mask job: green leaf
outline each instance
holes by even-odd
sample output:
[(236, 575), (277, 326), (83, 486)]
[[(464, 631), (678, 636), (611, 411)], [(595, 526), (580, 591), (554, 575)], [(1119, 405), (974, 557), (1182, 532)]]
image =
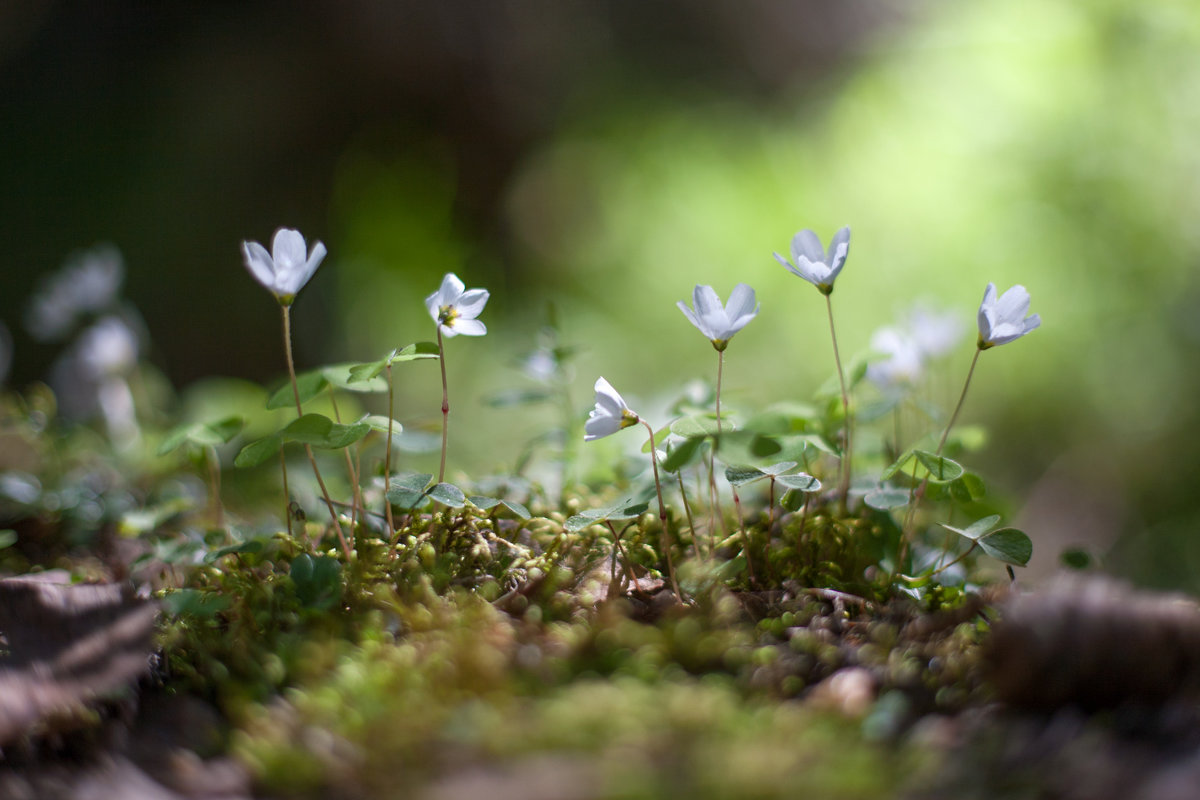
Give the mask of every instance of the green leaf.
[(229, 416), (212, 424), (189, 423), (178, 426), (170, 431), (158, 449), (158, 455), (165, 455), (186, 443), (201, 447), (217, 446), (229, 442), (241, 431), (245, 421), (239, 416)]
[(765, 473), (755, 467), (740, 465), (738, 466), (730, 466), (726, 468), (725, 473), (726, 478), (729, 483), (734, 486), (740, 486), (760, 478), (767, 477)]
[(289, 423), (283, 429), (285, 440), (310, 444), (314, 444), (326, 440), (330, 433), (334, 424), (332, 420), (320, 414), (310, 413), (303, 415)]
[[(348, 365), (347, 384), (353, 384), (373, 380), (381, 374), (396, 356), (398, 351), (394, 349), (382, 358), (374, 361)], [(383, 386), (386, 390), (386, 379)]]
[(527, 520), (532, 518), (532, 514), (526, 506), (518, 502), (509, 500), (503, 500), (502, 504), (521, 520)]
[(898, 458), (881, 473), (880, 480), (884, 482), (889, 480), (902, 470), (913, 457), (914, 450), (910, 448), (902, 453)]
[(359, 422), (365, 423), (370, 429), (386, 435), (388, 431), (389, 420), (391, 423), (391, 428), (393, 436), (400, 434), (403, 430), (403, 426), (400, 422), (383, 415), (366, 415)]
[(250, 443), (243, 447), (234, 460), (235, 467), (246, 468), (257, 466), (276, 455), (282, 446), (284, 438), (283, 432), (277, 432), (268, 436)]
[(170, 593), (163, 597), (162, 603), (165, 610), (169, 613), (176, 616), (192, 616), (200, 618), (209, 618), (230, 606), (232, 601), (230, 597), (212, 592), (205, 592), (194, 589), (182, 589)]
[(812, 493), (818, 491), (823, 487), (820, 480), (803, 472), (790, 475), (782, 475), (775, 478), (776, 482), (790, 490), (794, 490), (808, 493)]
[(951, 486), (965, 491), (970, 500), (977, 500), (986, 497), (986, 488), (982, 479), (976, 473), (966, 472)]
[(673, 473), (695, 462), (701, 451), (705, 440), (701, 438), (689, 438), (668, 446), (667, 456), (663, 460), (660, 465), (665, 471)]
[(780, 498), (780, 505), (785, 509), (792, 512), (797, 512), (803, 507), (806, 501), (807, 493), (801, 491), (789, 490)]
[(778, 476), (798, 466), (798, 462), (794, 461), (783, 461), (771, 465), (760, 468), (764, 474)]
[(319, 556), (315, 558), (304, 552), (293, 560), (290, 569), (290, 576), (296, 588), (296, 595), (304, 606), (320, 610), (328, 609), (339, 601), (341, 595), (340, 562), (328, 556)]
[(433, 479), (431, 474), (420, 473), (408, 475), (391, 481), (386, 496), (389, 502), (396, 506), (409, 509), (416, 508), (426, 496), (426, 490)]
[(435, 359), (440, 358), (440, 352), (436, 342), (422, 341), (407, 345), (399, 350), (393, 359), (393, 363), (399, 363), (416, 360)]
[(976, 541), (994, 526), (1001, 519), (1000, 515), (990, 515), (974, 522), (965, 529), (942, 523), (941, 527), (958, 534), (973, 541)]
[[(662, 447), (669, 429), (670, 425), (665, 425), (654, 433), (653, 440), (656, 446), (660, 448)], [(649, 453), (651, 444), (648, 437), (641, 447), (641, 453)]]
[(578, 532), (592, 525), (603, 521), (592, 517), (579, 514), (569, 517), (564, 524), (564, 529), (568, 532)]
[(296, 442), (326, 449), (340, 449), (362, 438), (370, 430), (370, 426), (363, 421), (347, 425), (334, 422), (323, 415), (312, 413), (301, 416), (283, 428), (284, 440)]
[(914, 450), (913, 454), (921, 465), (929, 472), (928, 481), (936, 483), (948, 483), (961, 477), (965, 471), (961, 465), (950, 459), (925, 450)]
[(501, 504), (501, 500), (497, 498), (474, 495), (466, 498), (470, 504), (483, 511), (489, 511)]
[[(686, 438), (702, 437), (715, 435), (717, 431), (717, 422), (715, 418), (708, 416), (688, 416), (676, 420), (668, 425), (672, 434)], [(727, 421), (722, 424), (722, 431), (732, 430), (732, 426)]]
[(211, 552), (205, 555), (204, 560), (207, 563), (213, 563), (227, 555), (246, 553), (257, 553), (262, 551), (264, 544), (261, 540), (249, 540), (236, 544), (227, 546)]
[(1060, 554), (1059, 559), (1060, 563), (1067, 568), (1077, 570), (1086, 570), (1091, 566), (1093, 560), (1091, 554), (1085, 549), (1078, 547), (1072, 547), (1063, 550)]
[(266, 405), (266, 409), (275, 409), (294, 406), (297, 391), (301, 404), (306, 403), (326, 388), (328, 383), (322, 370), (315, 370), (296, 375), (296, 392), (293, 392), (292, 384), (288, 382), (275, 391), (268, 400)]
[(18, 541), (18, 536), (15, 530), (9, 529), (0, 530), (0, 549), (4, 549), (10, 547)]
[(369, 424), (364, 421), (360, 421), (355, 423), (346, 425), (335, 423), (325, 441), (314, 445), (325, 449), (341, 449), (363, 438), (371, 429)]
[(442, 504), (454, 508), (460, 508), (464, 506), (466, 502), (466, 497), (464, 492), (457, 487), (451, 484), (443, 482), (438, 484), (427, 490), (428, 496)]
[(1023, 532), (1013, 528), (1004, 528), (988, 534), (978, 540), (979, 546), (989, 555), (1005, 563), (1017, 566), (1025, 566), (1028, 562), (1032, 555), (1032, 540)]
[(907, 505), (909, 501), (910, 492), (905, 489), (884, 486), (874, 489), (866, 493), (863, 500), (869, 507), (879, 510), (886, 510)]

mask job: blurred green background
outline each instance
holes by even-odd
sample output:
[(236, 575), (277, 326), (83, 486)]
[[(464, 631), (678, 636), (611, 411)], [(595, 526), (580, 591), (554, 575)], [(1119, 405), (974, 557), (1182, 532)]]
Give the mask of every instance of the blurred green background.
[[(482, 398), (523, 379), (515, 366), (556, 304), (566, 341), (582, 345), (573, 392), (583, 414), (595, 376), (603, 374), (640, 409), (662, 408), (692, 378), (712, 379), (714, 354), (673, 305), (707, 282), (724, 297), (738, 280), (757, 288), (763, 311), (727, 351), (727, 402), (750, 410), (773, 400), (804, 399), (833, 371), (822, 297), (772, 260), (804, 226), (827, 238), (843, 223), (853, 226), (851, 254), (834, 296), (843, 353), (866, 350), (872, 330), (900, 318), (915, 300), (958, 311), (969, 331), (985, 283), (1026, 285), (1045, 323), (1028, 339), (984, 353), (963, 421), (987, 423), (993, 437), (971, 462), (1014, 498), (1036, 547), (1034, 572), (1048, 572), (1062, 546), (1081, 543), (1106, 556), (1107, 567), (1144, 583), (1200, 589), (1197, 392), (1200, 376), (1200, 9), (1184, 2), (798, 2), (395, 2), (79, 4), (24, 1), (0, 7), (0, 210), (4, 279), (0, 315), (15, 339), (10, 386), (42, 378), (54, 353), (22, 330), (26, 298), (74, 250), (112, 241), (126, 257), (126, 293), (147, 320), (151, 360), (182, 391), (208, 375), (277, 382), (283, 367), (277, 309), (242, 267), (238, 245), (288, 225), (325, 242), (331, 255), (294, 306), (298, 366), (366, 359), (434, 333), (422, 302), (448, 270), (492, 292), (484, 340), (452, 339), (447, 350), (456, 426), (451, 463), (471, 472), (510, 468), (514, 450), (544, 427), (545, 415), (488, 407)], [(405, 367), (396, 415), (413, 428), (438, 423), (436, 366)], [(936, 386), (950, 404), (971, 355), (970, 332)]]

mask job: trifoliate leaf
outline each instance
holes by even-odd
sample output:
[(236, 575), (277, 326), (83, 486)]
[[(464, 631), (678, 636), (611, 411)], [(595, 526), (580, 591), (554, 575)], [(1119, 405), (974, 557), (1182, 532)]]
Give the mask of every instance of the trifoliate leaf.
[(297, 374), (295, 392), (290, 382), (286, 383), (273, 393), (266, 403), (266, 409), (275, 409), (287, 407), (294, 407), (298, 393), (300, 404), (306, 403), (325, 389), (329, 385), (321, 369)]
[[(686, 438), (702, 437), (717, 434), (717, 422), (715, 418), (707, 416), (688, 416), (674, 421), (668, 426), (672, 434)], [(728, 431), (733, 429), (733, 425), (726, 421), (721, 424), (722, 431)]]
[(884, 486), (874, 489), (865, 494), (864, 501), (869, 507), (884, 511), (907, 505), (909, 501), (910, 494), (909, 490)]
[(666, 458), (661, 462), (661, 466), (665, 471), (673, 473), (696, 462), (702, 450), (705, 440), (701, 438), (689, 438), (673, 444), (669, 445)]
[(234, 460), (234, 466), (240, 468), (247, 468), (256, 466), (275, 456), (282, 446), (284, 439), (284, 432), (277, 432), (268, 436), (250, 443), (243, 447)]
[(467, 500), (470, 504), (483, 511), (489, 511), (499, 505), (502, 501), (498, 498), (477, 495), (467, 496)]
[(978, 540), (979, 546), (989, 555), (1005, 563), (1017, 566), (1026, 566), (1032, 555), (1032, 541), (1024, 532), (1011, 528), (1004, 528), (988, 534)]
[(731, 466), (726, 468), (725, 473), (726, 478), (729, 483), (734, 486), (740, 486), (760, 478), (766, 477), (766, 474), (757, 468), (749, 466)]
[(359, 422), (367, 424), (370, 429), (386, 435), (388, 432), (389, 420), (391, 424), (391, 432), (394, 437), (403, 432), (403, 427), (400, 422), (383, 415), (366, 415)]
[(802, 472), (790, 475), (781, 475), (776, 477), (776, 482), (790, 490), (794, 490), (809, 493), (819, 491), (822, 487), (821, 481), (814, 477)]
[(921, 465), (929, 472), (927, 480), (934, 483), (947, 483), (961, 477), (965, 471), (961, 465), (950, 459), (925, 450), (914, 450), (913, 454)]
[(443, 482), (437, 484), (428, 490), (427, 494), (436, 501), (444, 505), (454, 508), (460, 508), (464, 506), (466, 502), (466, 497), (464, 492), (457, 487), (451, 484)]
[(240, 432), (244, 424), (243, 418), (239, 416), (230, 416), (213, 423), (191, 423), (178, 426), (169, 433), (158, 449), (158, 455), (165, 455), (186, 443), (201, 447), (218, 446), (229, 442)]
[(503, 500), (502, 503), (504, 506), (521, 520), (527, 520), (532, 518), (532, 514), (526, 506), (518, 502), (509, 500)]

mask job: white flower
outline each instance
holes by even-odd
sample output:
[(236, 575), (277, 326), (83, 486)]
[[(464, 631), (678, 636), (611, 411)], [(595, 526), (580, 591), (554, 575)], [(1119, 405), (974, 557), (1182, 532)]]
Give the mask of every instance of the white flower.
[(695, 285), (693, 295), (694, 310), (683, 301), (678, 301), (677, 305), (690, 322), (704, 334), (718, 351), (724, 351), (729, 339), (751, 321), (757, 314), (760, 306), (756, 301), (754, 289), (741, 282), (732, 291), (728, 303), (723, 307), (719, 297), (710, 285)]
[(594, 383), (595, 397), (595, 405), (585, 424), (585, 441), (590, 441), (607, 436), (639, 423), (639, 417), (631, 411), (620, 395), (605, 378), (601, 377)]
[(978, 313), (978, 327), (979, 331), (978, 346), (980, 350), (1008, 343), (1020, 338), (1041, 325), (1040, 315), (1025, 316), (1030, 304), (1030, 295), (1022, 285), (1015, 285), (1009, 289), (997, 300), (995, 284), (988, 283)]
[(899, 385), (911, 385), (919, 378), (923, 364), (923, 352), (916, 338), (896, 328), (886, 327), (876, 331), (872, 336), (870, 344), (871, 349), (887, 357), (868, 364), (866, 377), (881, 388), (889, 388)]
[(819, 238), (812, 230), (804, 229), (794, 236), (791, 243), (791, 252), (795, 265), (789, 262), (777, 253), (773, 254), (778, 262), (793, 273), (815, 285), (826, 296), (832, 292), (834, 283), (844, 264), (849, 248), (850, 230), (847, 226), (842, 228), (833, 236), (827, 252), (823, 249)]
[(311, 253), (307, 252), (305, 238), (297, 230), (282, 228), (275, 233), (272, 244), (272, 254), (256, 241), (244, 241), (242, 247), (245, 265), (256, 280), (275, 295), (281, 305), (288, 306), (294, 301), (295, 296), (313, 275), (327, 253), (325, 246), (319, 240), (314, 244)]
[(109, 316), (101, 319), (82, 333), (76, 344), (76, 356), (79, 370), (99, 381), (107, 377), (129, 374), (136, 365), (139, 355), (139, 344), (137, 335), (131, 327), (117, 316)]
[(939, 312), (931, 309), (924, 305), (916, 305), (909, 314), (907, 327), (924, 357), (936, 358), (945, 355), (960, 342), (963, 331), (963, 322), (958, 315), (952, 312)]
[(484, 289), (465, 290), (465, 285), (454, 273), (446, 273), (439, 289), (424, 300), (430, 314), (443, 334), (450, 337), (460, 334), (471, 336), (481, 336), (487, 333), (486, 325), (477, 319), (489, 299), (489, 292)]

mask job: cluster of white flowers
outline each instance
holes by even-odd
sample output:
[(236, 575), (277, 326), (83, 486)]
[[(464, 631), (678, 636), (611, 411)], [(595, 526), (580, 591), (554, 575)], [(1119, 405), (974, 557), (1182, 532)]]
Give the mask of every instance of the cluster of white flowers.
[[(869, 365), (868, 376), (880, 385), (891, 386), (915, 381), (927, 359), (944, 354), (958, 337), (960, 328), (956, 318), (919, 308), (913, 311), (907, 328), (888, 327), (875, 332), (870, 345), (886, 358)], [(274, 236), (271, 253), (255, 241), (243, 242), (244, 263), (252, 275), (284, 305), (290, 305), (325, 257), (326, 249), (319, 240), (309, 252), (300, 232), (282, 227)], [(683, 300), (676, 304), (684, 315), (719, 351), (724, 351), (732, 337), (756, 317), (760, 309), (753, 287), (738, 282), (724, 305), (711, 285), (695, 285), (690, 308)], [(850, 227), (839, 229), (825, 249), (816, 233), (808, 229), (799, 231), (791, 241), (792, 262), (775, 252), (777, 261), (794, 274), (813, 284), (824, 294), (829, 295), (849, 253)], [(438, 290), (426, 297), (425, 305), (441, 335), (483, 336), (488, 330), (478, 318), (490, 297), (487, 289), (469, 289), (454, 273), (446, 273)], [(997, 299), (995, 285), (989, 282), (978, 312), (979, 350), (1016, 340), (1040, 326), (1039, 315), (1025, 316), (1031, 300), (1023, 286), (1014, 286)], [(592, 441), (636, 424), (641, 421), (606, 379), (600, 377), (595, 384), (595, 405), (585, 425), (585, 441)]]
[(887, 390), (901, 389), (916, 384), (929, 361), (945, 354), (961, 339), (963, 328), (960, 318), (951, 312), (939, 313), (918, 305), (907, 316), (906, 324), (878, 329), (871, 337), (870, 348), (884, 358), (869, 363), (866, 377), (881, 388)]
[[(954, 314), (933, 312), (920, 305), (911, 312), (907, 326), (880, 328), (871, 339), (871, 348), (886, 357), (868, 366), (868, 377), (881, 386), (890, 387), (915, 382), (928, 359), (946, 354), (961, 336), (961, 324)], [(712, 286), (695, 285), (692, 308), (681, 300), (676, 304), (688, 320), (710, 340), (716, 350), (723, 351), (732, 337), (754, 319), (760, 308), (752, 288), (739, 282), (724, 307)], [(816, 233), (806, 228), (795, 235), (791, 243), (792, 262), (775, 252), (775, 259), (792, 273), (815, 285), (822, 294), (829, 295), (849, 253), (850, 227), (840, 228), (825, 249)], [(1023, 285), (1013, 286), (997, 300), (995, 285), (989, 282), (978, 312), (979, 350), (1014, 341), (1039, 327), (1039, 315), (1025, 316), (1031, 300)], [(585, 427), (585, 441), (592, 441), (635, 424), (640, 420), (608, 382), (601, 377), (595, 384), (595, 404)]]

